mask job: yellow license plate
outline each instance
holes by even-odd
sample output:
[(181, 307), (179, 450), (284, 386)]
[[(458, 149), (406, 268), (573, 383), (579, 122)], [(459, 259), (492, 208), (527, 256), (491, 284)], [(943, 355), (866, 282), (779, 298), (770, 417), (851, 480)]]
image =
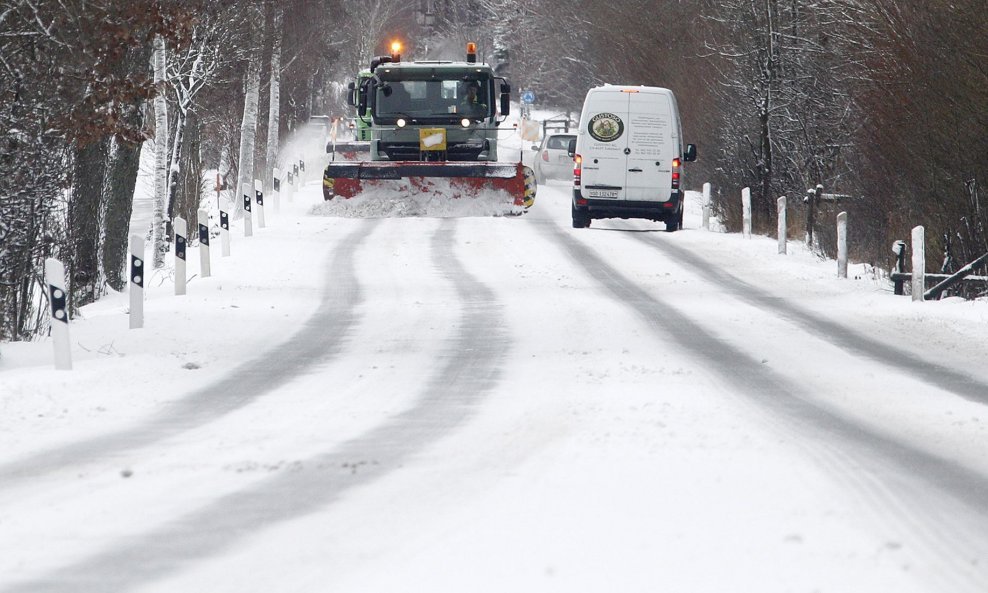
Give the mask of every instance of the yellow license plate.
[(446, 135), (446, 128), (424, 128), (419, 130), (420, 142), (420, 151), (440, 151), (444, 152), (447, 150)]

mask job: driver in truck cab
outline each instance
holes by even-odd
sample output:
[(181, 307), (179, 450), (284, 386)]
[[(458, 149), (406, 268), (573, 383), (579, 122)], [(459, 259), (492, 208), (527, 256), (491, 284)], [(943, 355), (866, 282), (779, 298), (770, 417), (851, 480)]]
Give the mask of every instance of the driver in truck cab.
[(480, 90), (480, 83), (476, 81), (472, 81), (467, 83), (464, 95), (459, 104), (459, 112), (466, 114), (485, 114), (487, 111), (487, 105), (481, 101), (479, 94)]

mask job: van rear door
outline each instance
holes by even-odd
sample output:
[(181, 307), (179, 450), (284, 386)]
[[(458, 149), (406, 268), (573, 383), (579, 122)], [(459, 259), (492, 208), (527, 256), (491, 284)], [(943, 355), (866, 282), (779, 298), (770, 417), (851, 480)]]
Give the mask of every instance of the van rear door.
[(627, 144), (630, 149), (627, 160), (626, 188), (624, 195), (626, 200), (667, 202), (670, 198), (672, 187), (672, 164), (676, 142), (672, 120), (671, 100), (669, 94), (650, 92), (644, 88), (642, 92), (629, 92), (629, 128)]
[(579, 149), (583, 158), (582, 167), (582, 195), (586, 198), (623, 200), (625, 196), (627, 177), (629, 94), (616, 89), (609, 88), (591, 92), (588, 97), (583, 120), (580, 125), (584, 126), (580, 136), (584, 141)]

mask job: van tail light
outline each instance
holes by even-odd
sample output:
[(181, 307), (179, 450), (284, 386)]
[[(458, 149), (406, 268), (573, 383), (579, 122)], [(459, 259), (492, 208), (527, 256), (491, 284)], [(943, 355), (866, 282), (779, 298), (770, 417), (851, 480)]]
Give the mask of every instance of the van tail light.
[(674, 158), (672, 162), (672, 189), (679, 189), (680, 185), (681, 169), (681, 160), (678, 158)]
[(541, 154), (541, 159), (545, 162), (549, 162), (549, 158), (548, 153), (547, 151), (543, 150)]
[(582, 156), (577, 153), (574, 157), (574, 187), (578, 189), (581, 185), (582, 177)]

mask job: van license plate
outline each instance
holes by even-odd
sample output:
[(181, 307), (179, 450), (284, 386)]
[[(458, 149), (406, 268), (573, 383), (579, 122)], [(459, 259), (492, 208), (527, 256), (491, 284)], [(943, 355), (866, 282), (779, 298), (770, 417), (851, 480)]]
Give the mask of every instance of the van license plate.
[(618, 190), (589, 190), (589, 197), (608, 198), (618, 198)]

